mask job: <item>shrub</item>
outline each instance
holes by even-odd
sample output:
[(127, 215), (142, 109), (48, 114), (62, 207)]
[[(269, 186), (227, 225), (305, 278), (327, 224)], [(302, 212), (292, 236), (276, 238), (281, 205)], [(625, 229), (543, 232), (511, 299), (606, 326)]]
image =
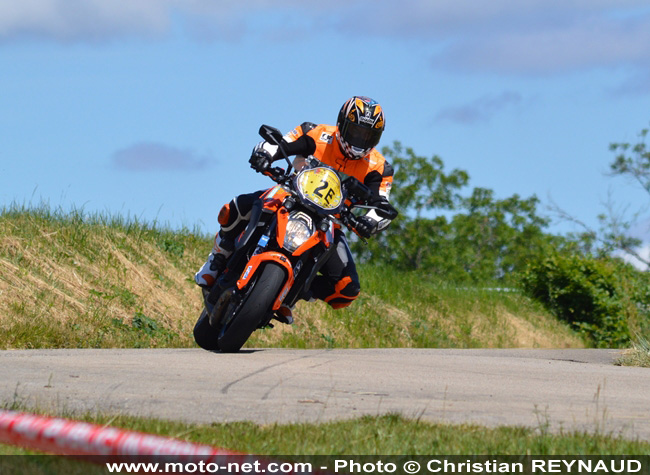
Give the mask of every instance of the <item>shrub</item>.
[(531, 263), (521, 277), (522, 287), (530, 296), (540, 301), (559, 318), (569, 323), (591, 340), (597, 347), (620, 347), (630, 343), (630, 325), (638, 327), (647, 324), (647, 305), (641, 301), (646, 300), (647, 292), (640, 292), (644, 279), (639, 272), (629, 266), (610, 258), (597, 258), (576, 254), (564, 254), (554, 253), (545, 257), (541, 257)]

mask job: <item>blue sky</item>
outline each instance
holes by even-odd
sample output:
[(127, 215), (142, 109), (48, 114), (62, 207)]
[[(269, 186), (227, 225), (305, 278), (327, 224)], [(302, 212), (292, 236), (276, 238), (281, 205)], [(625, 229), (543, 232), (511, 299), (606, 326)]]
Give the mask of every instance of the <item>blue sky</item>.
[[(634, 141), (642, 128), (650, 126), (650, 7), (647, 0), (499, 0), (484, 2), (461, 0), (354, 0), (322, 2), (249, 0), (129, 0), (0, 0), (0, 205), (48, 201), (51, 205), (117, 213), (213, 232), (219, 207), (237, 194), (270, 186), (270, 182), (250, 170), (247, 161), (263, 122), (287, 131), (304, 121), (334, 124), (339, 107), (351, 95), (367, 95), (381, 102), (388, 121), (382, 145), (398, 140), (421, 155), (439, 155), (448, 167), (468, 170), (472, 185), (494, 189), (498, 197), (537, 195), (546, 205), (552, 201), (591, 226), (610, 195), (618, 205), (647, 203), (649, 197), (629, 182), (605, 176), (613, 155), (607, 148), (611, 142)], [(559, 233), (576, 228), (559, 222), (554, 227)], [(649, 234), (645, 226), (639, 226), (639, 234)]]

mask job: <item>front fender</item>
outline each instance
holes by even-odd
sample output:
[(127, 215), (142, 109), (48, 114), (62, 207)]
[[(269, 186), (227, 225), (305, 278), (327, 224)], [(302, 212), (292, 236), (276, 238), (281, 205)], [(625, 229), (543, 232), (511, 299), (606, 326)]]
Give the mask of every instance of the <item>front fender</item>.
[(267, 251), (253, 256), (247, 264), (242, 274), (236, 284), (237, 288), (241, 290), (247, 285), (263, 263), (268, 262), (273, 262), (282, 266), (287, 271), (287, 279), (283, 288), (274, 303), (273, 310), (277, 310), (281, 305), (289, 290), (292, 286), (294, 282), (294, 276), (292, 267), (288, 258), (284, 255), (278, 252), (272, 251)]

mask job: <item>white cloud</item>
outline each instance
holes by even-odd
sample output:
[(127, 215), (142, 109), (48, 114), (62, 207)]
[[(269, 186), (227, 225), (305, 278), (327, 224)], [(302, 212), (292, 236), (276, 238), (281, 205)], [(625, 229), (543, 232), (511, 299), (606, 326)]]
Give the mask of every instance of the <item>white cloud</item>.
[(370, 41), (378, 37), (415, 40), (430, 46), (433, 65), (440, 68), (473, 72), (492, 72), (536, 75), (586, 69), (627, 67), (639, 71), (650, 71), (650, 6), (646, 0), (496, 0), (486, 2), (467, 0), (408, 0), (404, 3), (387, 0), (332, 0), (326, 4), (299, 0), (144, 0), (115, 1), (104, 0), (0, 0), (0, 41), (33, 37), (61, 41), (103, 41), (125, 36), (158, 37), (171, 34), (174, 24), (181, 25), (190, 36), (201, 40), (231, 39), (250, 34), (280, 39), (291, 31), (315, 35), (320, 31), (336, 31), (340, 34)]
[(158, 35), (165, 32), (170, 26), (169, 7), (169, 0), (131, 0), (127, 2), (116, 2), (100, 0), (0, 0), (0, 38), (9, 39), (17, 37), (32, 37), (53, 39), (61, 41), (93, 41), (128, 35)]
[(524, 31), (503, 31), (487, 36), (469, 36), (457, 41), (434, 60), (435, 64), (455, 69), (506, 72), (529, 74), (549, 73), (596, 68), (610, 68), (624, 66), (634, 66), (647, 67), (650, 62), (650, 14), (642, 18), (616, 22), (606, 21), (601, 18), (584, 21), (572, 25), (552, 26)]
[[(644, 207), (639, 213), (643, 212), (646, 217), (639, 219), (635, 218), (634, 224), (632, 226), (629, 230), (629, 235), (634, 238), (639, 239), (641, 246), (633, 250), (646, 262), (650, 262), (650, 220), (645, 213), (648, 207)], [(640, 260), (628, 253), (621, 251), (617, 251), (616, 255), (620, 257), (625, 261), (633, 265), (640, 270), (650, 271), (650, 267)]]
[(242, 2), (235, 0), (130, 0), (126, 1), (104, 0), (0, 0), (0, 41), (24, 38), (38, 38), (59, 41), (104, 41), (126, 36), (145, 37), (160, 37), (171, 33), (174, 20), (179, 19), (191, 36), (210, 39), (241, 35), (245, 30), (247, 17), (284, 6), (295, 7), (301, 3), (295, 0), (273, 1), (267, 0), (249, 0)]
[(498, 0), (487, 2), (476, 2), (472, 0), (411, 0), (408, 5), (390, 0), (376, 0), (373, 6), (365, 2), (355, 2), (357, 15), (348, 15), (338, 26), (341, 31), (356, 31), (355, 24), (362, 11), (361, 5), (365, 4), (365, 23), (372, 26), (372, 31), (380, 31), (383, 35), (432, 42), (432, 51), (439, 51), (433, 58), (433, 65), (439, 68), (475, 72), (493, 72), (521, 74), (559, 73), (569, 71), (626, 66), (646, 70), (650, 67), (650, 6), (646, 0)]
[(456, 122), (464, 124), (471, 124), (488, 121), (496, 114), (503, 109), (510, 106), (515, 106), (521, 103), (522, 99), (521, 95), (515, 92), (507, 91), (499, 95), (490, 95), (481, 97), (465, 105), (451, 107), (441, 110), (436, 116), (435, 121), (447, 121)]
[(201, 155), (191, 150), (181, 149), (163, 144), (151, 142), (140, 142), (115, 152), (111, 157), (111, 161), (114, 167), (124, 170), (131, 171), (156, 171), (160, 170), (177, 171), (199, 170), (207, 168), (210, 163), (214, 161), (212, 157), (208, 155)]
[[(616, 254), (626, 262), (631, 264), (638, 269), (644, 271), (650, 270), (649, 266), (640, 260), (633, 256), (627, 253), (621, 252)], [(640, 248), (636, 250), (640, 257), (646, 261), (646, 262), (650, 262), (650, 244), (647, 244)]]
[(493, 34), (500, 30), (521, 31), (551, 27), (568, 27), (595, 18), (601, 18), (613, 21), (625, 21), (649, 12), (650, 8), (646, 0), (528, 0), (524, 2), (520, 0), (494, 0), (490, 2), (477, 2), (473, 0), (410, 0), (400, 3), (389, 0), (366, 0), (349, 3), (352, 13), (341, 17), (340, 26), (348, 29), (354, 26), (359, 27), (359, 19), (363, 17), (363, 22), (374, 30), (401, 36), (406, 35), (417, 37), (436, 37), (462, 33)]

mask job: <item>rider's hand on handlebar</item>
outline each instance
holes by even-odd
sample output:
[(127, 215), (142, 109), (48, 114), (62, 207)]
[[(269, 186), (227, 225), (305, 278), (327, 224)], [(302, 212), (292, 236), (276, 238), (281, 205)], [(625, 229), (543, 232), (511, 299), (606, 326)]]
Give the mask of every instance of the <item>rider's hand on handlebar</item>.
[(355, 219), (354, 227), (359, 235), (364, 238), (369, 238), (376, 232), (378, 224), (376, 221), (366, 216), (362, 216)]
[(249, 160), (251, 167), (256, 171), (262, 173), (266, 171), (270, 166), (272, 162), (272, 158), (269, 152), (260, 148), (256, 148), (253, 152)]

